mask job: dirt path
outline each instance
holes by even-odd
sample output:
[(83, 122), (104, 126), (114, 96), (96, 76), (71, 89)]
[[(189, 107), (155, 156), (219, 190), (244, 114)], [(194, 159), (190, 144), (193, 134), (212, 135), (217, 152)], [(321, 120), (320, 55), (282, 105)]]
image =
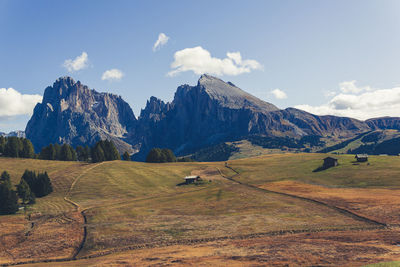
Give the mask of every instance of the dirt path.
[(226, 176), (217, 168), (221, 176), (229, 180), (244, 186), (260, 191), (270, 193), (277, 194), (294, 198), (313, 203), (327, 207), (340, 213), (351, 218), (384, 228), (389, 226), (385, 223), (381, 222), (362, 216), (345, 209), (332, 205), (310, 198), (303, 197), (295, 195), (271, 190), (262, 188), (249, 184), (240, 182), (234, 178), (241, 174), (227, 164), (225, 164), (225, 167), (236, 173), (234, 176), (228, 177)]
[(77, 212), (81, 212), (80, 213), (83, 218), (83, 236), (81, 241), (78, 247), (71, 257), (71, 259), (76, 259), (79, 253), (80, 253), (84, 246), (87, 238), (87, 218), (85, 214), (86, 209), (82, 209), (80, 205), (70, 199), (70, 195), (72, 191), (76, 184), (82, 176), (83, 176), (88, 172), (101, 165), (105, 163), (106, 162), (102, 162), (94, 165), (87, 169), (74, 179), (64, 198), (65, 201), (69, 203), (75, 207)]

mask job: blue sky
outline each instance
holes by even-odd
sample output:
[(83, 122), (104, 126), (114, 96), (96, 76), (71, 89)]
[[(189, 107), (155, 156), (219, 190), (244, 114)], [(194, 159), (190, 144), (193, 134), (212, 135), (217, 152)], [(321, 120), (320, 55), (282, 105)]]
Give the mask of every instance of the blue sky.
[[(0, 0), (0, 89), (0, 127), (0, 131), (23, 130), (33, 106), (46, 87), (50, 85), (60, 76), (68, 75), (97, 90), (119, 94), (130, 104), (137, 116), (149, 97), (153, 95), (170, 102), (178, 85), (186, 83), (195, 85), (202, 71), (232, 82), (241, 88), (281, 108), (294, 106), (319, 114), (331, 114), (355, 117), (361, 119), (387, 115), (400, 117), (400, 15), (400, 1), (377, 0), (343, 1), (266, 1), (53, 1), (10, 1)], [(65, 60), (74, 60), (85, 52), (88, 59), (74, 70), (66, 67)], [(169, 38), (167, 42), (154, 52), (153, 47), (161, 32)], [(117, 80), (114, 71), (102, 81), (104, 71), (118, 69), (123, 75)], [(167, 74), (175, 69), (170, 67), (174, 61), (179, 70), (172, 76)], [(235, 61), (239, 51), (242, 61)]]

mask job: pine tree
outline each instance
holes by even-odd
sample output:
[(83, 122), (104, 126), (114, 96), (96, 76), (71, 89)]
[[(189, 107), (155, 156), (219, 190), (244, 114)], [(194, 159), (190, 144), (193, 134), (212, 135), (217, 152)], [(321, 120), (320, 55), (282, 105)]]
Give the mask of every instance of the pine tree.
[(106, 160), (112, 161), (113, 160), (120, 160), (120, 155), (113, 142), (109, 140), (105, 140), (104, 143), (104, 149), (106, 156), (107, 154)]
[(3, 172), (0, 177), (0, 182), (6, 182), (11, 183), (10, 176), (8, 172), (7, 171), (3, 171)]
[(18, 210), (18, 198), (16, 192), (10, 188), (11, 186), (12, 185), (8, 182), (2, 181), (0, 183), (0, 215), (11, 214), (15, 214)]
[(87, 144), (84, 149), (85, 153), (84, 154), (84, 159), (85, 161), (89, 161), (91, 154), (91, 150), (88, 146)]
[(33, 145), (29, 139), (23, 138), (22, 141), (22, 148), (20, 152), (20, 157), (27, 158), (34, 158), (35, 154)]
[(97, 162), (101, 162), (106, 160), (105, 156), (104, 151), (101, 146), (101, 144), (99, 141), (92, 149), (92, 162), (96, 163)]
[(0, 136), (0, 155), (3, 155), (4, 154), (4, 150), (6, 142), (6, 138), (4, 136)]
[(63, 144), (61, 147), (60, 155), (59, 160), (66, 161), (71, 161), (73, 160), (73, 156), (71, 148), (68, 144)]
[(76, 147), (77, 159), (80, 161), (84, 161), (84, 153), (85, 155), (84, 147), (80, 146), (78, 146)]
[(22, 199), (23, 204), (30, 203), (30, 204), (34, 203), (35, 199), (35, 197), (33, 193), (31, 191), (29, 186), (25, 180), (23, 179), (21, 179), (19, 184), (17, 186), (17, 192), (18, 196)]
[(128, 161), (132, 160), (131, 159), (129, 153), (126, 151), (123, 155), (123, 160)]
[(55, 153), (54, 155), (54, 159), (57, 160), (61, 160), (61, 147), (60, 145), (56, 143), (56, 144), (53, 145)]
[(52, 145), (54, 144), (50, 144), (48, 147), (48, 159), (51, 160), (56, 160), (57, 158), (57, 152), (55, 146)]
[(4, 155), (7, 157), (19, 158), (19, 153), (21, 145), (21, 143), (20, 139), (14, 136), (10, 137), (8, 137), (4, 148)]

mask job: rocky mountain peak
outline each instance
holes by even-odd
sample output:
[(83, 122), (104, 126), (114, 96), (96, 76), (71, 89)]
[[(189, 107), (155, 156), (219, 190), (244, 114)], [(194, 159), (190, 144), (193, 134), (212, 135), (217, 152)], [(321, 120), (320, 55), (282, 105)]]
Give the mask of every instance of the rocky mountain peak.
[(254, 109), (254, 110), (266, 112), (279, 110), (277, 107), (270, 103), (268, 103), (244, 91), (236, 86), (230, 82), (226, 82), (216, 77), (207, 74), (203, 74), (198, 81), (197, 87), (201, 89), (206, 93), (213, 99), (217, 101), (224, 106), (230, 108), (238, 109), (245, 108)]
[(95, 142), (101, 139), (111, 139), (115, 141), (122, 152), (128, 151), (131, 146), (118, 139), (124, 137), (135, 125), (136, 119), (130, 106), (119, 96), (106, 93), (100, 93), (87, 87), (79, 82), (75, 82), (71, 77), (66, 76), (58, 79), (50, 86), (45, 89), (42, 103), (37, 104), (35, 108), (32, 116), (26, 127), (26, 135), (32, 142), (37, 150), (50, 143), (68, 143), (74, 146), (79, 145), (91, 145)]
[(163, 116), (163, 114), (167, 112), (168, 111), (170, 107), (170, 103), (166, 103), (160, 99), (157, 98), (153, 96), (147, 101), (145, 108), (141, 110), (140, 116), (139, 119), (142, 120), (148, 119), (156, 121), (160, 120)]

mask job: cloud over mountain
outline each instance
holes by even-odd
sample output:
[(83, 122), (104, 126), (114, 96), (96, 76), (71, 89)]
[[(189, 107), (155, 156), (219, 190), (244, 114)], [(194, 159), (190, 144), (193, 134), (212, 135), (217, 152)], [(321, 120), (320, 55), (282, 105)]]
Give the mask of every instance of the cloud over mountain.
[(21, 115), (31, 115), (36, 104), (42, 100), (42, 95), (34, 95), (22, 94), (16, 90), (12, 88), (0, 88), (0, 117), (9, 117)]
[(64, 61), (63, 65), (69, 72), (73, 72), (78, 71), (82, 69), (84, 69), (88, 67), (88, 55), (86, 52), (82, 52), (82, 54), (78, 56), (74, 59), (68, 59)]
[(275, 98), (280, 99), (285, 99), (287, 98), (287, 94), (283, 91), (278, 88), (275, 89), (270, 92), (274, 95)]
[(102, 80), (115, 81), (121, 80), (124, 75), (122, 71), (118, 69), (112, 69), (108, 70), (103, 73), (101, 78)]
[(258, 70), (262, 69), (262, 65), (255, 60), (247, 59), (243, 60), (240, 52), (229, 52), (226, 54), (226, 58), (220, 58), (212, 57), (210, 52), (200, 46), (188, 48), (178, 51), (174, 54), (174, 60), (171, 64), (172, 71), (168, 72), (168, 76), (174, 76), (182, 72), (191, 71), (198, 75), (205, 73), (218, 76), (225, 75), (229, 75), (233, 76), (245, 73), (248, 73), (254, 70)]

